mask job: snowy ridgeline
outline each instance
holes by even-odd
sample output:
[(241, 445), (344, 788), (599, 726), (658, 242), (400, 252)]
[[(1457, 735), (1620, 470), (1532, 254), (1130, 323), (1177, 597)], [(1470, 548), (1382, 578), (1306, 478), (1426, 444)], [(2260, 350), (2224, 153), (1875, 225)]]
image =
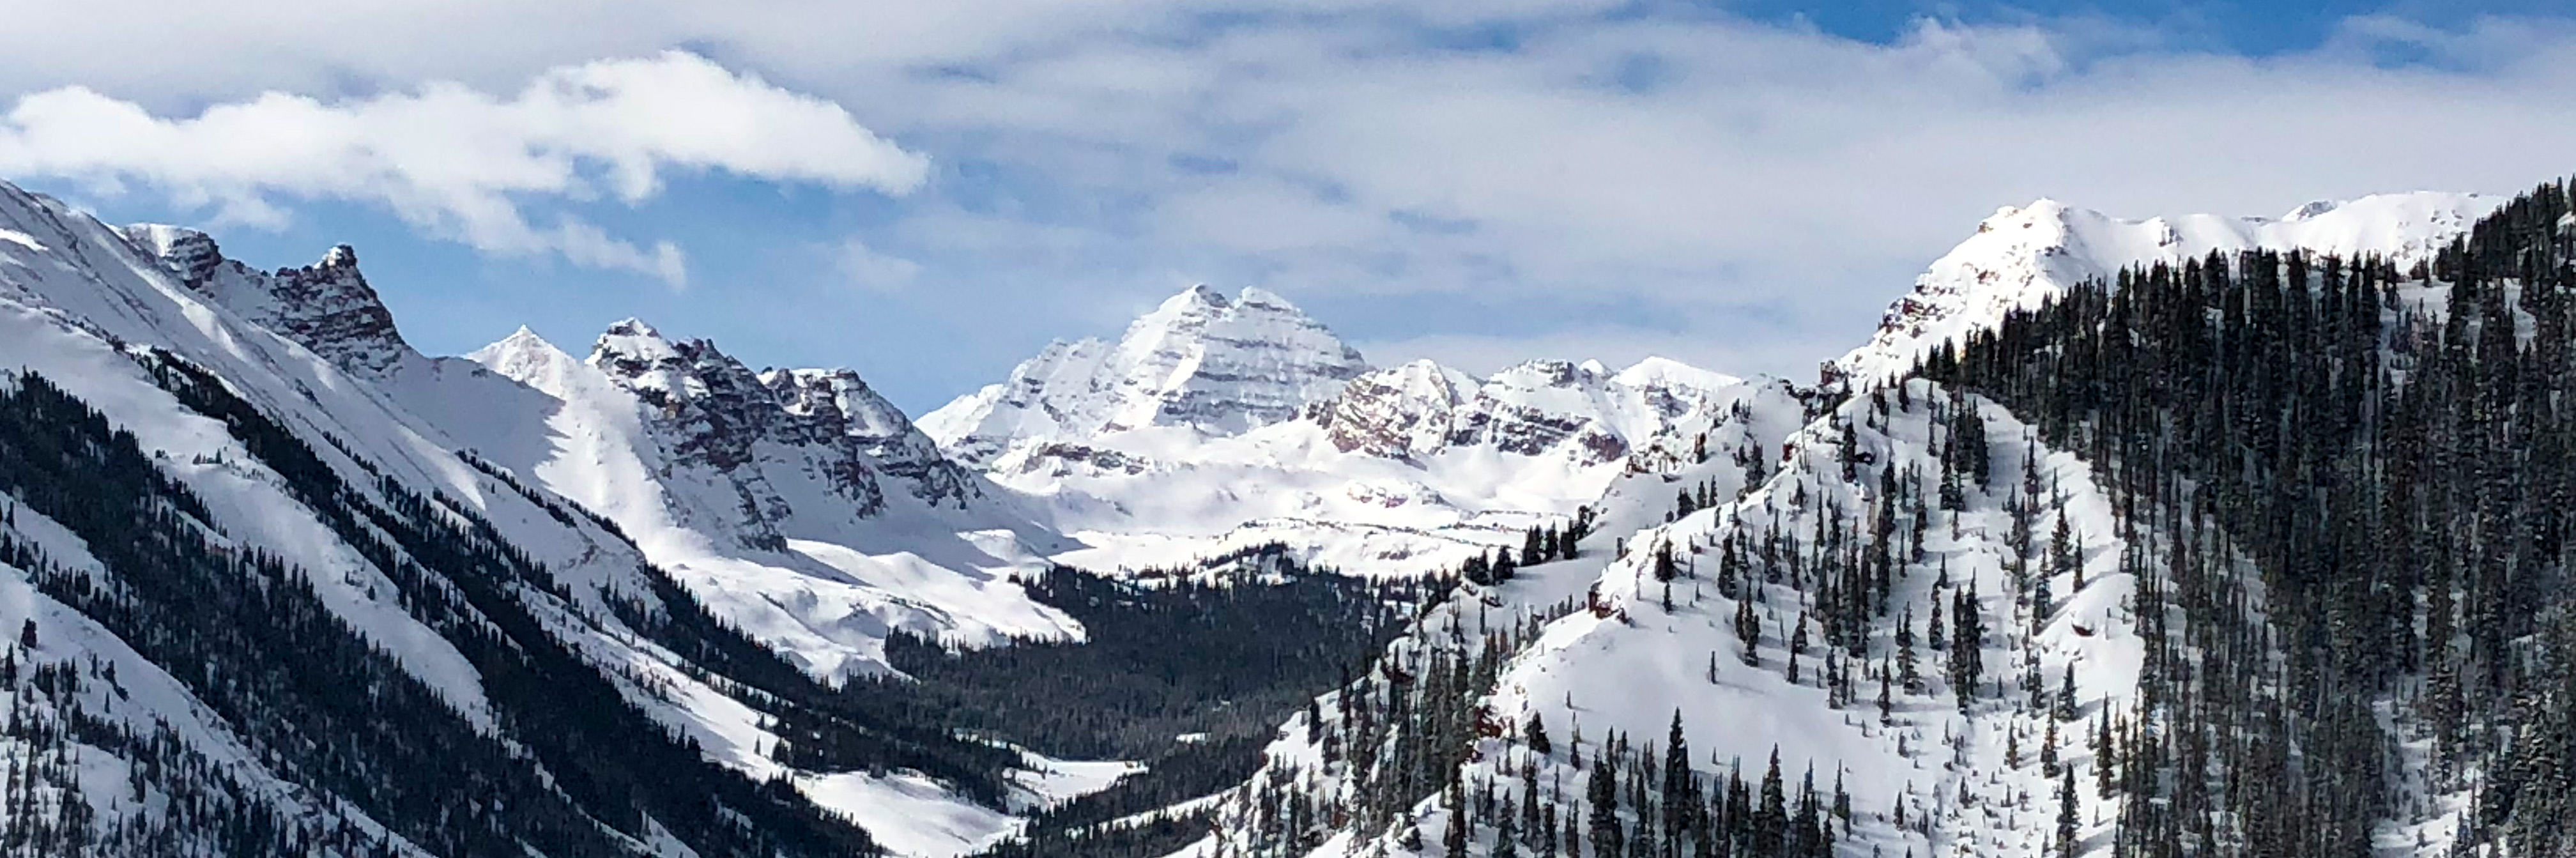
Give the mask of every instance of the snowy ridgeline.
[(1996, 328), (2010, 311), (2031, 309), (2086, 280), (2108, 280), (2124, 268), (2160, 263), (2169, 264), (2252, 249), (2301, 250), (2353, 259), (2375, 255), (2403, 268), (2425, 260), (2507, 200), (2501, 197), (2437, 192), (2370, 195), (2347, 202), (2311, 202), (2279, 218), (2196, 215), (2129, 220), (2044, 199), (2022, 207), (2005, 207), (1979, 225), (1974, 235), (1931, 265), (1910, 293), (1892, 304), (1870, 342), (1825, 365), (1827, 375), (1871, 384), (1909, 369), (1925, 352), (1942, 343), (1956, 344), (1972, 332)]

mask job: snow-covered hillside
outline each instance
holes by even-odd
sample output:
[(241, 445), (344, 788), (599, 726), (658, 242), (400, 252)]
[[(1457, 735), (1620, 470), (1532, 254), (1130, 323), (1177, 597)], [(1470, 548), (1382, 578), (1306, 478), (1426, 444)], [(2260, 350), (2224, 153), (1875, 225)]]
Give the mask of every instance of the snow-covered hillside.
[[(1522, 567), (1511, 581), (1465, 588), (1390, 649), (1377, 674), (1322, 701), (1321, 720), (1285, 724), (1260, 777), (1222, 798), (1219, 832), (1180, 855), (1442, 855), (1452, 825), (1470, 824), (1464, 854), (1540, 854), (1533, 823), (1568, 850), (1603, 835), (1584, 790), (1603, 776), (1663, 780), (1615, 787), (1615, 815), (1626, 838), (1668, 837), (1696, 811), (1671, 804), (1668, 733), (1676, 724), (1688, 743), (1690, 776), (1721, 827), (1751, 825), (1736, 807), (1770, 765), (1786, 775), (1786, 808), (1801, 806), (1800, 772), (1815, 814), (1849, 812), (1827, 826), (1839, 855), (2060, 855), (2059, 821), (2069, 818), (2079, 853), (2101, 851), (2119, 808), (2096, 784), (2097, 732), (2134, 708), (2142, 664), (2137, 589), (2164, 579), (2159, 552), (2122, 542), (2113, 504), (2078, 457), (2040, 445), (2027, 427), (1997, 405), (1920, 381), (1854, 398), (1791, 437), (1775, 470), (1731, 454), (1668, 474), (1628, 475), (1605, 496), (1598, 534), (1578, 557)], [(1432, 698), (1387, 711), (1414, 684), (1455, 670), (1474, 705), (1443, 713)], [(1980, 444), (1987, 478), (1959, 477), (1963, 444)], [(1440, 797), (1440, 783), (1458, 784), (1473, 812)], [(2198, 620), (2171, 616), (2167, 634)], [(1677, 506), (1683, 493), (1714, 505)]]
[(1137, 321), (1119, 343), (1058, 343), (1014, 372), (1010, 381), (961, 398), (922, 420), (925, 430), (962, 461), (982, 462), (998, 484), (1050, 502), (1058, 526), (1089, 544), (1061, 559), (1098, 568), (1164, 566), (1263, 542), (1283, 542), (1313, 561), (1368, 574), (1414, 574), (1449, 567), (1494, 545), (1517, 544), (1528, 527), (1573, 515), (1625, 471), (1666, 467), (1648, 451), (1689, 448), (1701, 433), (1747, 432), (1773, 443), (1803, 419), (1803, 403), (1794, 387), (1773, 379), (1741, 379), (1656, 358), (1615, 373), (1595, 362), (1530, 361), (1481, 380), (1426, 361), (1370, 371), (1322, 325), (1275, 296), (1252, 288), (1233, 300), (1196, 286)]
[(2376, 254), (2403, 268), (2423, 260), (2507, 200), (2501, 197), (2439, 192), (2370, 195), (2346, 202), (2313, 201), (2277, 218), (2194, 215), (2128, 220), (2046, 199), (2021, 207), (2003, 207), (1977, 226), (1975, 234), (1930, 266), (1910, 292), (1892, 304), (1868, 343), (1824, 365), (1826, 378), (1872, 383), (1908, 369), (1926, 350), (1998, 324), (2011, 310), (2031, 308), (2084, 280), (2112, 278), (2120, 269), (2251, 249), (2304, 250), (2353, 258)]
[[(220, 423), (182, 403), (136, 358), (154, 347), (220, 377), (227, 388), (321, 449), (337, 478), (355, 486), (400, 486), (460, 503), (551, 573), (561, 597), (531, 597), (530, 605), (566, 640), (603, 663), (620, 664), (633, 680), (659, 683), (679, 698), (727, 699), (682, 669), (682, 662), (608, 620), (608, 597), (652, 598), (641, 557), (597, 527), (563, 521), (543, 498), (514, 490), (454, 456), (429, 429), (329, 360), (207, 300), (125, 236), (58, 202), (0, 185), (0, 228), (13, 237), (0, 251), (0, 362), (16, 378), (33, 373), (89, 402), (160, 461), (162, 471), (205, 503), (221, 540), (312, 572), (312, 592), (340, 623), (381, 650), (478, 730), (493, 731), (499, 712), (474, 659), (415, 610), (390, 570), (344, 538), (285, 477)], [(270, 746), (260, 751), (240, 725), (213, 722), (192, 694), (148, 670), (128, 668), (120, 681), (151, 691), (143, 696), (117, 695), (131, 717), (166, 720), (179, 728), (186, 751), (206, 755), (221, 775), (248, 786), (297, 778)], [(629, 684), (633, 703), (673, 729), (708, 738), (708, 753), (747, 766), (758, 760), (750, 745), (713, 740), (752, 727), (711, 708), (673, 704)], [(36, 614), (39, 634), (54, 630), (57, 650), (130, 661), (104, 631), (65, 615), (59, 603), (19, 591), (12, 614)], [(356, 804), (308, 789), (252, 789), (242, 797), (273, 796), (282, 818), (382, 828)], [(20, 497), (12, 502), (11, 537), (47, 545), (56, 564), (90, 554), (61, 527), (49, 527)], [(115, 803), (100, 825), (155, 826), (165, 801)], [(128, 754), (97, 747), (90, 758), (101, 766)], [(364, 504), (397, 503), (372, 492)], [(12, 580), (24, 582), (34, 569), (16, 569)]]

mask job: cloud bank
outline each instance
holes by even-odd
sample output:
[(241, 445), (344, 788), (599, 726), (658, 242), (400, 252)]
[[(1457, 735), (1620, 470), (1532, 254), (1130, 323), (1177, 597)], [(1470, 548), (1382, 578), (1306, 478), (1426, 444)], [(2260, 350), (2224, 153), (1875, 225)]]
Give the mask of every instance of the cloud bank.
[(669, 171), (719, 171), (755, 179), (904, 194), (924, 183), (929, 162), (867, 130), (834, 102), (782, 89), (689, 53), (667, 52), (651, 58), (595, 61), (547, 70), (512, 97), (497, 97), (456, 83), (428, 83), (406, 91), (335, 102), (277, 92), (210, 106), (191, 117), (158, 117), (140, 105), (76, 86), (22, 95), (0, 121), (0, 174), (66, 177), (112, 193), (134, 183), (166, 194), (183, 206), (215, 208), (219, 219), (279, 227), (289, 218), (289, 201), (329, 199), (381, 205), (429, 232), (499, 255), (555, 254), (576, 265), (644, 272), (677, 286), (687, 279), (682, 252), (668, 239), (644, 247), (568, 214), (530, 215), (548, 201), (609, 196), (632, 206), (656, 195)]
[[(656, 273), (680, 270), (680, 249), (595, 227), (687, 170), (849, 190), (830, 209), (743, 203), (725, 212), (781, 211), (749, 233), (778, 237), (797, 264), (691, 292), (714, 333), (749, 331), (812, 348), (760, 360), (855, 364), (914, 409), (995, 379), (1051, 337), (1116, 331), (1127, 317), (1190, 282), (1263, 286), (1289, 295), (1386, 361), (1426, 355), (1486, 365), (1510, 356), (1627, 359), (1646, 349), (1731, 372), (1808, 376), (1816, 362), (1860, 342), (1884, 305), (1993, 209), (2047, 196), (2121, 216), (2281, 213), (2314, 199), (2422, 189), (2510, 192), (2576, 167), (2563, 142), (2576, 137), (2576, 28), (2564, 17), (2349, 18), (2306, 41), (2246, 56), (2189, 23), (2043, 14), (1977, 21), (1925, 17), (1876, 42), (1676, 3), (1269, 0), (972, 0), (927, 4), (777, 0), (751, 15), (727, 4), (388, 0), (323, 10), (272, 0), (217, 6), (150, 1), (152, 28), (56, 3), (0, 20), (0, 93), (34, 91), (0, 126), (0, 173), (43, 171), (149, 186), (246, 221), (276, 220), (298, 199), (369, 199), (476, 247)], [(192, 130), (253, 108), (299, 116), (300, 137)], [(762, 256), (709, 235), (675, 234), (693, 259)], [(12, 153), (50, 127), (94, 129), (81, 144)], [(793, 318), (753, 317), (791, 297), (807, 298)], [(47, 98), (80, 121), (46, 119)]]

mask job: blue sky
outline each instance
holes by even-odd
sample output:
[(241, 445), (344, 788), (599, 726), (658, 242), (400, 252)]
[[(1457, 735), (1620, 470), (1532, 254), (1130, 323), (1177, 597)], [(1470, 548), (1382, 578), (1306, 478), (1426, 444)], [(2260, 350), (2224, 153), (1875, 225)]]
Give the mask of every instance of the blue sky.
[(2045, 195), (2128, 217), (2196, 211), (2273, 215), (2312, 199), (2429, 188), (2508, 192), (2576, 168), (2563, 93), (2576, 90), (2576, 24), (2566, 3), (2111, 3), (2039, 8), (1995, 3), (1682, 4), (1547, 0), (1462, 4), (984, 0), (920, 6), (785, 1), (755, 19), (679, 2), (388, 2), (323, 13), (263, 0), (217, 9), (171, 3), (150, 29), (60, 6), (0, 22), (0, 38), (29, 48), (0, 59), (0, 176), (92, 206), (109, 220), (199, 224), (253, 265), (301, 264), (348, 242), (414, 342), (432, 353), (463, 353), (525, 324), (577, 354), (609, 321), (637, 315), (674, 334), (707, 337), (754, 365), (850, 365), (916, 414), (993, 380), (1052, 338), (1114, 334), (1127, 318), (1191, 283), (1265, 287), (1294, 299), (1381, 363), (1426, 356), (1485, 372), (1516, 359), (1669, 356), (1727, 371), (1811, 376), (1815, 363), (1855, 344), (1915, 273), (1995, 208)]

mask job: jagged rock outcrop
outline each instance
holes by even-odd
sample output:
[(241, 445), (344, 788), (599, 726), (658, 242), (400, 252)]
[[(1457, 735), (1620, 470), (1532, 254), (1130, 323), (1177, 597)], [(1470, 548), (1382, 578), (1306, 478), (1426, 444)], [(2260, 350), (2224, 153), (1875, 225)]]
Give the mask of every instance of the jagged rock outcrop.
[(1505, 370), (1488, 381), (1467, 413), (1457, 423), (1450, 440), (1456, 446), (1486, 445), (1505, 453), (1536, 456), (1573, 442), (1571, 450), (1577, 464), (1590, 465), (1614, 461), (1626, 455), (1630, 443), (1618, 424), (1627, 404), (1598, 364), (1554, 360), (1529, 362)]
[(1654, 357), (1613, 375), (1596, 362), (1532, 361), (1505, 370), (1483, 381), (1424, 360), (1354, 378), (1341, 394), (1309, 410), (1337, 450), (1417, 462), (1449, 449), (1480, 448), (1521, 456), (1544, 456), (1560, 451), (1574, 467), (1589, 467), (1619, 460), (1648, 439), (1669, 431), (1687, 414), (1738, 398), (1747, 387), (1743, 380)]
[(675, 466), (697, 466), (726, 480), (740, 496), (744, 539), (755, 548), (782, 548), (779, 524), (798, 514), (828, 514), (821, 510), (800, 510), (788, 497), (782, 482), (801, 482), (822, 487), (854, 517), (873, 516), (883, 509), (883, 494), (869, 459), (835, 415), (793, 410), (761, 377), (705, 340), (672, 341), (638, 319), (614, 323), (597, 342), (587, 362), (642, 401), (655, 434), (663, 440)]
[(263, 271), (224, 256), (216, 242), (202, 231), (166, 225), (138, 224), (121, 230), (127, 238), (154, 255), (190, 289), (303, 346), (353, 374), (371, 375), (383, 373), (416, 353), (403, 339), (389, 310), (360, 271), (356, 251), (347, 244), (332, 246), (314, 265)]
[(971, 472), (953, 462), (895, 406), (881, 396), (853, 371), (842, 369), (770, 369), (760, 376), (789, 413), (806, 417), (852, 441), (882, 474), (910, 483), (912, 494), (926, 502), (962, 506), (983, 494)]

